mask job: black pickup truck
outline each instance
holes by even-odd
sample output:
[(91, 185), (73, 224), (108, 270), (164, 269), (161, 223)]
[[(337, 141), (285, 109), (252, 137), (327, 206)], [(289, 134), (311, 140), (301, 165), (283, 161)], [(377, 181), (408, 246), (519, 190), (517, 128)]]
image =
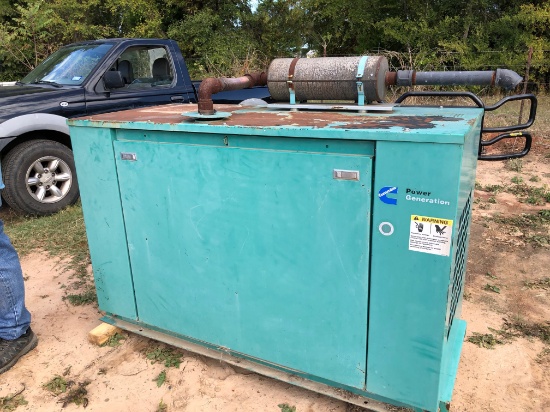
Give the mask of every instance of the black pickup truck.
[[(175, 41), (162, 39), (106, 39), (76, 43), (61, 48), (46, 59), (30, 73), (14, 85), (0, 87), (0, 155), (3, 179), (6, 187), (2, 192), (3, 199), (14, 209), (27, 214), (42, 215), (51, 214), (76, 201), (79, 195), (68, 127), (66, 123), (67, 118), (163, 104), (197, 102), (197, 82), (191, 81), (184, 59)], [(250, 98), (269, 99), (269, 92), (265, 86), (237, 91), (221, 92), (214, 96), (214, 103), (237, 103)]]

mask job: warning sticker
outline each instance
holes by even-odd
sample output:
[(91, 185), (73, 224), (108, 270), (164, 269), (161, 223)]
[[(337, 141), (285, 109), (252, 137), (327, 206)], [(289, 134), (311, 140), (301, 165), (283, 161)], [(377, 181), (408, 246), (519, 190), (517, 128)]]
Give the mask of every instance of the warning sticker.
[(409, 242), (409, 250), (414, 251), (439, 255), (444, 256), (449, 256), (450, 250), (452, 232), (453, 220), (415, 215), (411, 215), (410, 233)]

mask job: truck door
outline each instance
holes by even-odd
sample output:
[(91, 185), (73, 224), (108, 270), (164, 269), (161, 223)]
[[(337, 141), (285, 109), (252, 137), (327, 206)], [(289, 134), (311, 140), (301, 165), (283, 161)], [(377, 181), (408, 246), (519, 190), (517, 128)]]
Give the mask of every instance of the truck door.
[(174, 63), (166, 46), (162, 45), (140, 45), (129, 47), (118, 57), (109, 70), (120, 72), (125, 86), (110, 90), (106, 89), (102, 79), (99, 80), (92, 92), (87, 94), (87, 113), (92, 114), (129, 109), (145, 106), (166, 104), (183, 101), (187, 93), (178, 85)]

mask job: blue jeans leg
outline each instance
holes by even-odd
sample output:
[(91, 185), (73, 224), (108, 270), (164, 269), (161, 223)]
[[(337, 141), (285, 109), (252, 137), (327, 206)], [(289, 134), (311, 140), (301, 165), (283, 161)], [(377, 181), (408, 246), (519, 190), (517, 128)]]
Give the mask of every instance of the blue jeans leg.
[(0, 219), (0, 338), (8, 340), (13, 340), (25, 333), (30, 324), (31, 316), (29, 312), (25, 307), (24, 283), (19, 259), (17, 253), (3, 229), (4, 225)]

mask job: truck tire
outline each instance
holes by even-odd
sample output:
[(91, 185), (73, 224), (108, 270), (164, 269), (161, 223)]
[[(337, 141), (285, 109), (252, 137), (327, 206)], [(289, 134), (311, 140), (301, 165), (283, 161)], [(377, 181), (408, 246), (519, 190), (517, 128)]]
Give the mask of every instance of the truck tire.
[(73, 204), (78, 200), (79, 192), (73, 156), (72, 151), (63, 144), (49, 140), (38, 139), (25, 142), (15, 147), (7, 154), (2, 162), (2, 172), (5, 188), (2, 192), (2, 196), (8, 205), (17, 211), (31, 215), (47, 215), (55, 213), (67, 206)]

